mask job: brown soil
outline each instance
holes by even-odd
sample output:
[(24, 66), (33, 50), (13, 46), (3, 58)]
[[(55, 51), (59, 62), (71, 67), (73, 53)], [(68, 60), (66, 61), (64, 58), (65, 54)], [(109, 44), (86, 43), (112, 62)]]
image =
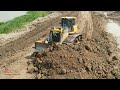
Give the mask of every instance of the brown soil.
[[(52, 18), (44, 22), (38, 23), (33, 25), (35, 28), (28, 33), (21, 37), (16, 40), (10, 42), (1, 47), (0, 48), (0, 60), (3, 60), (4, 58), (8, 58), (12, 56), (18, 52), (18, 51), (23, 50), (23, 49), (28, 47), (32, 44), (37, 40), (38, 40), (43, 37), (47, 35), (49, 33), (48, 29), (49, 30), (51, 25), (53, 26), (57, 24), (59, 19), (62, 15), (64, 16), (65, 14), (63, 14), (59, 16), (55, 18)], [(66, 14), (67, 14), (71, 13), (69, 12), (67, 13)]]
[[(54, 26), (58, 25), (59, 21), (59, 18), (66, 15), (68, 16), (71, 15), (75, 16), (79, 13), (78, 12), (74, 12), (74, 13), (70, 11), (66, 12), (59, 12), (59, 14), (55, 15), (56, 14), (50, 15), (46, 17), (41, 20), (42, 19), (39, 19), (35, 21), (32, 24), (29, 29), (31, 29), (26, 33), (23, 34), (25, 35), (22, 35), (16, 39), (12, 39), (8, 42), (0, 47), (0, 78), (4, 78), (3, 79), (7, 78), (11, 79), (18, 78), (18, 79), (25, 78), (34, 78), (34, 74), (30, 75), (32, 74), (27, 73), (27, 64), (26, 62), (30, 60), (31, 60), (30, 54), (31, 55), (33, 53), (34, 49), (32, 47), (34, 46), (34, 42), (37, 40), (45, 38), (48, 34), (52, 24), (52, 26)], [(8, 71), (12, 71), (10, 70), (16, 71), (12, 73), (13, 75), (8, 75), (5, 74), (5, 68), (8, 68)], [(16, 73), (20, 75), (14, 75), (15, 74)]]
[[(56, 48), (49, 48), (45, 50), (39, 51), (39, 53), (35, 59), (34, 58), (33, 64), (38, 67), (39, 70), (35, 71), (36, 75), (37, 74), (36, 78), (41, 79), (39, 78), (52, 79), (119, 79), (120, 77), (120, 63), (119, 56), (116, 54), (118, 53), (117, 44), (116, 42), (109, 33), (105, 32), (105, 23), (104, 18), (103, 18), (92, 13), (92, 28), (88, 28), (88, 22), (86, 22), (86, 27), (84, 31), (84, 33), (88, 34), (86, 35), (83, 34), (84, 36), (83, 40), (78, 44), (70, 45), (66, 45), (56, 46)], [(91, 33), (89, 35), (87, 32), (92, 29), (93, 29), (93, 32), (89, 32)], [(42, 63), (40, 62), (42, 59)]]
[[(116, 54), (118, 53), (117, 46), (116, 42), (111, 35), (105, 32), (105, 24), (106, 24), (103, 17), (92, 12), (83, 12), (85, 11), (80, 12), (76, 12), (70, 11), (68, 12), (62, 11), (61, 14), (55, 17), (51, 18), (47, 19), (44, 22), (34, 21), (37, 22), (32, 25), (34, 28), (24, 35), (15, 40), (12, 40), (8, 43), (0, 47), (0, 78), (8, 78), (15, 79), (13, 78), (22, 79), (30, 79), (34, 78), (43, 79), (45, 78), (50, 79), (74, 79), (72, 78), (79, 79), (94, 79), (92, 78), (99, 79), (103, 78), (106, 79), (106, 78), (113, 79), (119, 79), (120, 77), (119, 56)], [(58, 19), (62, 16), (66, 16), (64, 15), (71, 16), (76, 16), (78, 20), (77, 19), (77, 24), (80, 32), (83, 36), (83, 40), (78, 44), (70, 45), (64, 45), (58, 46), (58, 48), (53, 49), (53, 47), (47, 49), (39, 52), (38, 56), (34, 59), (34, 60), (31, 58), (31, 54), (32, 54), (34, 50), (32, 47), (34, 46), (34, 42), (37, 40), (45, 38), (49, 33), (49, 31), (51, 27), (51, 22), (53, 26), (57, 26), (59, 23)], [(39, 62), (39, 68), (41, 70), (37, 70), (35, 67), (32, 74), (29, 74), (27, 70), (28, 70), (27, 64), (28, 64), (33, 67), (33, 63), (37, 67), (38, 65), (33, 61), (35, 61)], [(4, 70), (6, 66), (9, 70), (13, 70), (17, 73), (13, 72), (12, 74), (20, 74), (18, 75), (6, 75), (4, 71)], [(42, 61), (44, 62), (42, 64), (41, 61)], [(28, 63), (26, 62), (29, 61)]]

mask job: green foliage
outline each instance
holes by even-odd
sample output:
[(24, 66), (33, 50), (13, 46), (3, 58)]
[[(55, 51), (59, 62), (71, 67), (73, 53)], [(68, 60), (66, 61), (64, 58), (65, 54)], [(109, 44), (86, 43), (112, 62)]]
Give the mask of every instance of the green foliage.
[(28, 11), (27, 14), (19, 17), (17, 17), (12, 20), (8, 21), (4, 23), (5, 22), (0, 22), (0, 31), (1, 35), (3, 33), (8, 33), (20, 28), (24, 27), (24, 25), (34, 20), (39, 17), (43, 17), (47, 15), (49, 13), (46, 11)]

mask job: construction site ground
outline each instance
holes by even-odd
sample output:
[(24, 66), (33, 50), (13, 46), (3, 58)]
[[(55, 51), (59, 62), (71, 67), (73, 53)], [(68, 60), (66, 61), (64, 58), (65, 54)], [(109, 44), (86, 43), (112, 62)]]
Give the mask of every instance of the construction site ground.
[[(4, 40), (4, 34), (1, 39), (0, 48), (0, 78), (3, 79), (35, 79), (35, 78), (39, 79), (43, 78), (44, 79), (107, 79), (105, 78), (112, 79), (119, 79), (120, 77), (120, 62), (119, 55), (120, 51), (119, 51), (117, 42), (113, 36), (109, 33), (107, 32), (105, 26), (106, 28), (107, 19), (102, 15), (96, 12), (86, 11), (80, 11), (82, 12), (76, 11), (63, 12), (65, 11), (61, 12), (55, 12), (43, 18), (37, 20), (31, 24), (27, 26), (28, 31), (25, 31), (26, 29), (22, 31), (23, 33), (8, 39)], [(31, 56), (34, 50), (34, 42), (37, 40), (41, 40), (45, 38), (49, 33), (50, 28), (59, 24), (59, 20), (61, 16), (76, 16), (77, 18), (77, 25), (80, 32), (83, 36), (83, 38), (81, 42), (77, 44), (71, 45), (64, 45), (58, 46), (58, 48), (53, 50), (47, 49), (40, 51), (38, 57), (37, 55), (38, 60), (41, 56), (45, 63), (42, 66), (40, 70), (37, 70), (31, 74), (27, 72), (27, 67), (29, 67), (27, 63), (28, 61), (32, 61), (33, 59)], [(10, 37), (12, 36), (9, 33)]]

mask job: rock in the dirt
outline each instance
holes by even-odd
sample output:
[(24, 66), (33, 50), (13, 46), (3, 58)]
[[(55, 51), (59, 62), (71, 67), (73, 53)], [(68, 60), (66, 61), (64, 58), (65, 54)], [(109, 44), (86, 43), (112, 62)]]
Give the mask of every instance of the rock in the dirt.
[(113, 75), (114, 75), (116, 79), (120, 79), (120, 74), (118, 73), (113, 73)]
[(42, 55), (43, 56), (47, 56), (47, 52), (43, 52)]
[(42, 75), (41, 79), (47, 79), (47, 77), (43, 76)]
[(67, 72), (67, 70), (65, 69), (61, 69), (60, 75), (61, 74), (66, 74)]
[(89, 64), (88, 66), (86, 65), (84, 66), (86, 71), (90, 71), (91, 70), (91, 66)]
[(74, 79), (79, 79), (79, 78), (75, 76)]
[(120, 75), (119, 72), (118, 72), (114, 70), (112, 71), (111, 72), (111, 73), (116, 79), (120, 79)]
[(99, 42), (101, 41), (97, 38), (96, 37), (95, 42)]
[(57, 68), (56, 67), (53, 63), (53, 68)]
[(118, 69), (119, 67), (120, 66), (115, 66), (117, 65), (113, 66), (114, 69)]
[(92, 51), (95, 53), (99, 52), (98, 51), (98, 49), (94, 48)]
[(80, 51), (80, 47), (77, 45), (72, 48), (76, 50), (76, 51)]
[(47, 71), (43, 70), (45, 71), (41, 71), (42, 74), (47, 75)]
[(52, 77), (51, 76), (47, 76), (47, 79), (52, 79)]
[(35, 71), (35, 67), (32, 65), (28, 66), (27, 69), (28, 73), (32, 73), (31, 74)]
[(96, 47), (99, 52), (100, 50), (100, 46), (98, 46)]
[(79, 63), (83, 63), (83, 62), (82, 58), (77, 58), (78, 62)]
[(108, 64), (110, 64), (112, 60), (110, 59), (108, 59), (106, 60)]
[(115, 56), (113, 56), (112, 58), (113, 60), (117, 60), (119, 59)]
[(38, 73), (36, 77), (38, 78), (36, 79), (41, 79), (42, 76), (41, 73), (39, 75)]
[(111, 50), (107, 50), (109, 56), (113, 55), (112, 54)]
[(30, 61), (28, 61), (27, 64), (29, 65), (34, 64)]
[(107, 79), (115, 79), (115, 76), (114, 78), (112, 74), (108, 74), (107, 77)]
[(34, 67), (34, 71), (38, 71), (38, 68), (36, 67)]
[(90, 47), (87, 45), (85, 45), (85, 49), (89, 51), (91, 51)]

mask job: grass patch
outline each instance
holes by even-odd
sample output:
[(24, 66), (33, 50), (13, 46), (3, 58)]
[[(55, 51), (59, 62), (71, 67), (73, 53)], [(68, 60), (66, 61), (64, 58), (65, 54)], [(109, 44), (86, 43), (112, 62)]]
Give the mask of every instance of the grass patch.
[(16, 30), (17, 29), (24, 27), (24, 25), (38, 18), (39, 17), (43, 17), (47, 15), (49, 13), (46, 11), (28, 11), (27, 14), (19, 17), (17, 17), (9, 21), (5, 22), (0, 22), (0, 31), (1, 35), (3, 33), (8, 33)]
[(4, 22), (0, 22), (0, 25), (4, 24)]

